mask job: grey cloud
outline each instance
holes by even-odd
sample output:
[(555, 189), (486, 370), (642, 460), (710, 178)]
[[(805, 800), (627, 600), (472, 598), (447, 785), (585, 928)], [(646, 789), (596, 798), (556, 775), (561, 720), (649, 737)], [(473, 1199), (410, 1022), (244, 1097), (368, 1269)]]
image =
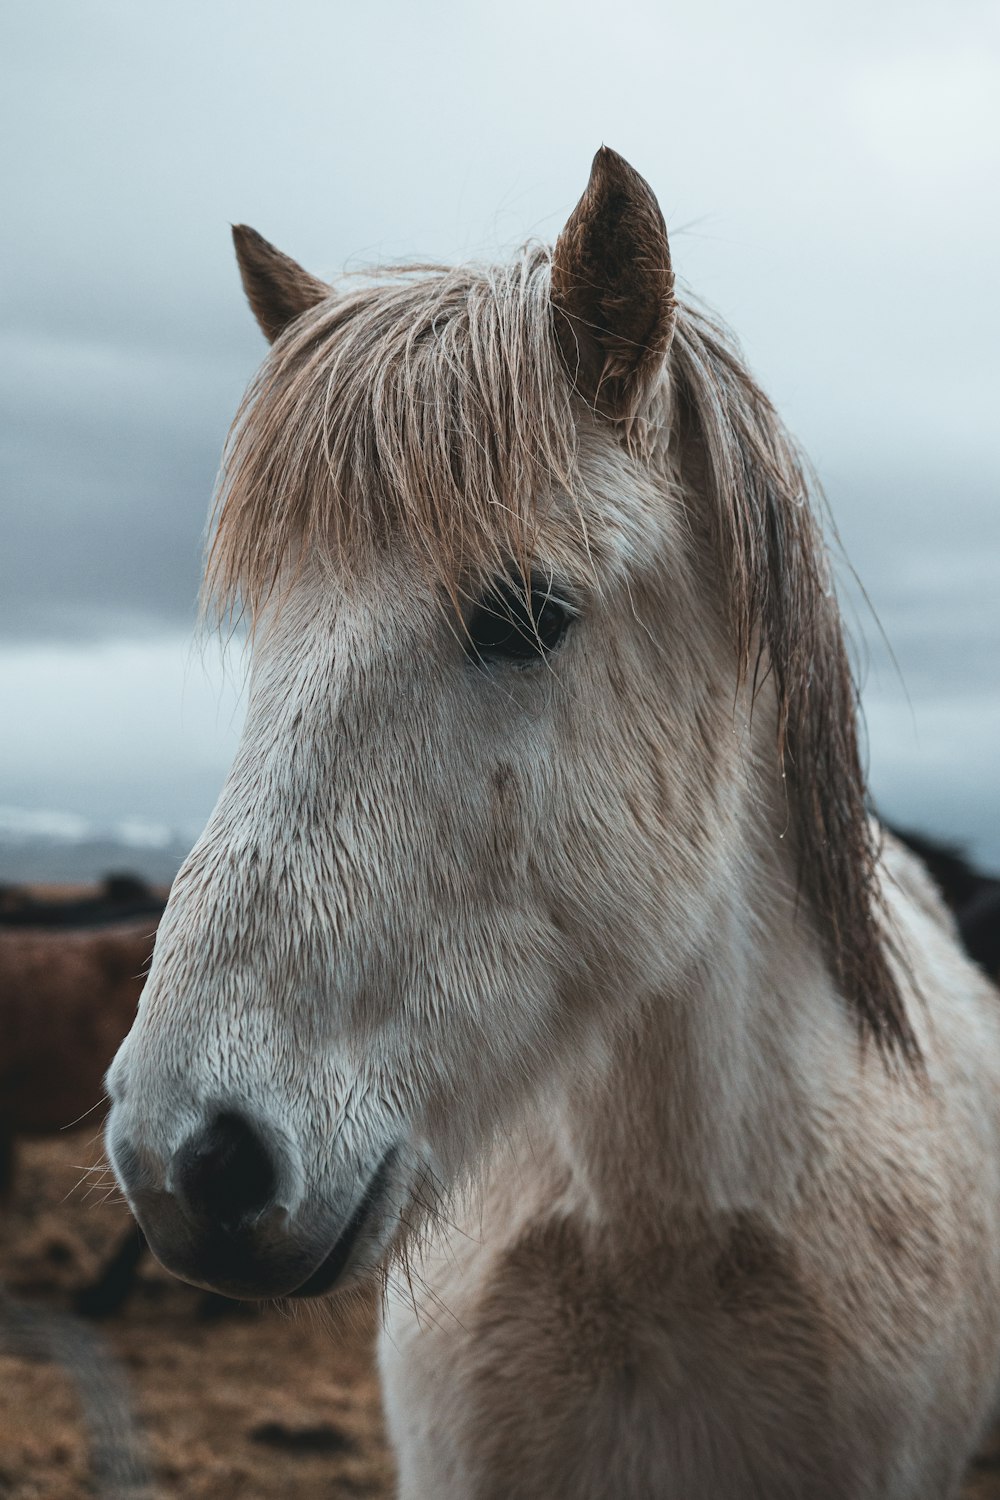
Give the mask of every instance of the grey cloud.
[(240, 369), (80, 341), (32, 339), (0, 340), (0, 393), (9, 416), (0, 440), (6, 492), (14, 500), (5, 530), (5, 582), (2, 633), (8, 637), (130, 633), (138, 626), (189, 619), (198, 581), (201, 536), (224, 433), (241, 385)]

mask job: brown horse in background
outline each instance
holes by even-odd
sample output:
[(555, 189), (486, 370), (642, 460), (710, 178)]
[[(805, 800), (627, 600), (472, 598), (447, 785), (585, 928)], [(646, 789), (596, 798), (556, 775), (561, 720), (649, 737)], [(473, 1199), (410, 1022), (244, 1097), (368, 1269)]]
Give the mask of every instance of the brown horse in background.
[[(40, 897), (32, 888), (0, 886), (0, 1204), (12, 1190), (16, 1175), (17, 1138), (55, 1134), (79, 1125), (98, 1129), (107, 1103), (102, 1080), (111, 1058), (133, 1021), (153, 949), (156, 928), (166, 896), (134, 877), (110, 876), (94, 891)], [(129, 1292), (145, 1242), (134, 1226), (127, 1231), (97, 1279), (77, 1293), (78, 1311), (103, 1315), (118, 1307)]]

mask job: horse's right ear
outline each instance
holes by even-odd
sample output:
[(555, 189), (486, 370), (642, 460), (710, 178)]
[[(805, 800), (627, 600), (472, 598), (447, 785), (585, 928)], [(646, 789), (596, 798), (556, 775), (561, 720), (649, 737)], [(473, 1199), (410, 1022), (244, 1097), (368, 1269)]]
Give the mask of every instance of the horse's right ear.
[(676, 312), (673, 275), (664, 220), (651, 188), (619, 154), (603, 146), (594, 157), (588, 186), (559, 237), (553, 254), (551, 293), (555, 332), (569, 372), (584, 399), (608, 418), (628, 424), (636, 414), (661, 367), (674, 330)]
[(259, 325), (269, 341), (273, 342), (288, 325), (304, 312), (331, 295), (331, 287), (313, 276), (267, 241), (258, 232), (246, 225), (234, 225), (232, 230), (235, 249), (245, 293)]

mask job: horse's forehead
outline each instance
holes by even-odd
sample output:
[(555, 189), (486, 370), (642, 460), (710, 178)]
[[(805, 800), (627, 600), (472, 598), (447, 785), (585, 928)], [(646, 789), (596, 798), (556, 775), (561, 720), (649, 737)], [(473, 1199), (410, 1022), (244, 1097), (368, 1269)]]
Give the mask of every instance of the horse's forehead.
[(551, 508), (541, 528), (542, 535), (565, 542), (565, 532), (577, 529), (571, 545), (583, 545), (600, 577), (627, 576), (662, 569), (665, 554), (680, 546), (685, 530), (681, 488), (664, 453), (657, 462), (655, 473), (646, 461), (633, 458), (621, 444), (604, 432), (584, 429), (579, 441), (578, 463), (581, 482), (579, 504), (559, 498)]
[(442, 610), (456, 617), (492, 578), (492, 571), (530, 564), (572, 589), (576, 585), (584, 598), (641, 576), (660, 575), (682, 554), (687, 530), (679, 485), (664, 484), (665, 465), (657, 473), (631, 456), (608, 432), (584, 429), (579, 436), (577, 484), (570, 490), (555, 486), (533, 497), (534, 530), (523, 555), (506, 552), (499, 540), (495, 560), (481, 577), (475, 572), (440, 570), (404, 532), (389, 532), (374, 547), (364, 546), (348, 555), (317, 554), (300, 542), (286, 559), (270, 606), (262, 610), (256, 644), (285, 645), (297, 656), (318, 646), (335, 654), (364, 655), (377, 635), (383, 647), (393, 634), (412, 643), (414, 628), (429, 637), (437, 633)]

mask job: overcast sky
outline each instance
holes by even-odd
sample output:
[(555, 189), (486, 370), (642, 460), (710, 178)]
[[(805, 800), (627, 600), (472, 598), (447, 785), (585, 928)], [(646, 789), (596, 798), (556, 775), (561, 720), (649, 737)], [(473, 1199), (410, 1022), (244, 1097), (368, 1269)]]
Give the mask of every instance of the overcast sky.
[(628, 156), (659, 193), (682, 283), (718, 309), (739, 335), (751, 364), (819, 468), (843, 541), (899, 661), (900, 681), (866, 611), (851, 612), (863, 659), (873, 787), (889, 814), (963, 841), (1000, 864), (1000, 446), (998, 442), (1000, 319), (1000, 10), (986, 3), (632, 3), (604, 6), (513, 0), (502, 6), (169, 0), (167, 5), (44, 0), (3, 7), (0, 113), (4, 141), (0, 358), (3, 537), (0, 541), (0, 803), (105, 821), (142, 816), (195, 832), (219, 786), (239, 728), (239, 657), (224, 681), (214, 651), (190, 651), (203, 523), (226, 425), (264, 349), (240, 293), (227, 226), (246, 220), (320, 275), (394, 259), (498, 257), (529, 236), (554, 237), (583, 187), (593, 151), (603, 140)]

